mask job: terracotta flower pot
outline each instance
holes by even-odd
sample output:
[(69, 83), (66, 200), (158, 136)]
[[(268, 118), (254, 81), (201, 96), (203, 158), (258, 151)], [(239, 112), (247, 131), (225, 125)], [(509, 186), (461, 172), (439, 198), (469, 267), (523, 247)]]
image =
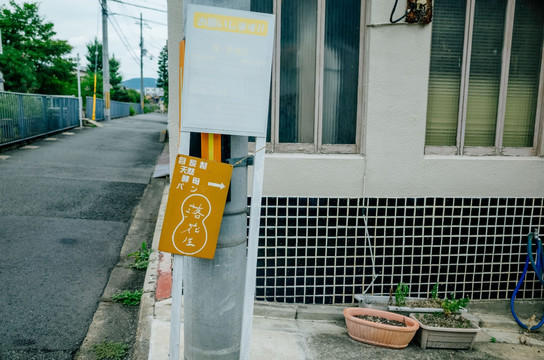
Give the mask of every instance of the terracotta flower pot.
[[(385, 311), (366, 308), (353, 307), (344, 309), (344, 314), (349, 336), (355, 340), (375, 345), (391, 348), (405, 348), (412, 339), (419, 328), (419, 323), (414, 319), (398, 314)], [(408, 326), (404, 327), (383, 324), (369, 321), (355, 317), (358, 315), (368, 315), (380, 317), (405, 323)]]

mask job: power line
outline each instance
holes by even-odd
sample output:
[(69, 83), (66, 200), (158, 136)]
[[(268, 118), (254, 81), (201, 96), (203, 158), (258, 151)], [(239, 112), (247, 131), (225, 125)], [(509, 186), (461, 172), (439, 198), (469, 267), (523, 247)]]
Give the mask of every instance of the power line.
[(134, 51), (131, 47), (129, 42), (126, 37), (122, 31), (120, 26), (117, 22), (117, 20), (113, 17), (109, 17), (111, 23), (113, 27), (120, 39), (123, 44), (128, 51), (133, 60), (135, 61), (137, 65), (140, 65), (140, 63), (137, 58), (137, 57), (134, 52)]
[[(146, 31), (146, 27), (150, 28), (147, 26), (143, 28), (145, 39), (149, 38), (153, 41), (148, 41), (146, 47), (148, 53), (152, 53), (151, 52), (149, 47), (154, 47), (154, 42), (157, 40), (154, 40), (152, 36)], [(126, 14), (130, 15), (134, 17), (138, 16), (138, 20), (139, 18), (139, 14), (135, 14), (132, 7), (126, 5), (133, 5), (126, 3), (122, 3), (123, 9), (124, 14)], [(146, 25), (148, 24), (143, 24)]]
[(167, 12), (166, 10), (157, 9), (141, 5), (138, 5), (129, 3), (119, 0), (110, 0), (112, 1), (123, 4), (140, 8), (151, 10), (164, 13), (168, 13)]
[[(122, 16), (135, 19), (138, 20), (140, 20), (140, 18), (124, 14), (116, 13), (110, 13), (110, 15), (115, 15)], [(162, 23), (146, 19), (143, 19), (143, 21), (160, 25), (165, 26), (167, 26), (167, 24)]]

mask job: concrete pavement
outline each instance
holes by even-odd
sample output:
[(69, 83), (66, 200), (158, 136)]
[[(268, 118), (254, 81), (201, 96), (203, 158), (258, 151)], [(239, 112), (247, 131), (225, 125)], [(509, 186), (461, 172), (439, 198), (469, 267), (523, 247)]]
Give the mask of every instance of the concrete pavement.
[[(0, 359), (47, 360), (72, 359), (79, 348), (103, 294), (104, 287), (117, 271), (116, 265), (126, 239), (129, 228), (136, 218), (149, 219), (152, 235), (156, 220), (148, 212), (135, 218), (134, 211), (148, 190), (153, 169), (164, 146), (159, 140), (160, 132), (167, 127), (167, 117), (163, 114), (146, 114), (105, 122), (101, 128), (76, 128), (35, 139), (20, 148), (10, 147), (1, 149), (0, 158), (0, 246), (3, 255), (0, 270)], [(132, 329), (122, 323), (115, 324), (117, 333), (134, 331), (127, 341), (132, 341), (137, 321)], [(123, 290), (133, 290), (136, 282), (130, 281)], [(157, 213), (163, 188), (160, 189), (156, 205)], [(146, 272), (141, 271), (141, 279), (137, 288), (141, 287)], [(129, 319), (129, 309), (121, 309)], [(139, 312), (137, 306), (133, 312), (136, 319)], [(138, 248), (143, 240), (135, 244)]]
[[(369, 345), (352, 340), (347, 333), (342, 313), (344, 306), (309, 305), (297, 304), (275, 304), (256, 301), (251, 339), (251, 359), (265, 360), (362, 359), (406, 359), (544, 359), (544, 334), (539, 331), (533, 334), (525, 335), (514, 321), (510, 313), (508, 301), (473, 301), (469, 309), (471, 314), (476, 317), (482, 329), (472, 350), (422, 349), (413, 341), (407, 348), (399, 350), (390, 349)], [(146, 275), (144, 291), (140, 308), (139, 325), (133, 355), (133, 359), (167, 360), (169, 348), (171, 309), (172, 258), (170, 254), (157, 251), (169, 186), (165, 186), (153, 241), (154, 250)], [(518, 302), (518, 315), (528, 317), (534, 313), (538, 320), (544, 312), (544, 301)], [(181, 319), (180, 359), (183, 355), (183, 319)], [(168, 156), (164, 156), (162, 162), (167, 163)]]

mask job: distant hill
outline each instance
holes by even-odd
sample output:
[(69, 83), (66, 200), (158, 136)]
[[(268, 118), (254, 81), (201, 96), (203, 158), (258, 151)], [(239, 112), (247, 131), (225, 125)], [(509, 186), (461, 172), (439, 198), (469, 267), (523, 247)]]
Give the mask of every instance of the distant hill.
[[(140, 90), (140, 78), (131, 78), (133, 79), (126, 80), (121, 83), (121, 85), (131, 89)], [(156, 79), (154, 78), (149, 78), (145, 77), (143, 78), (144, 82), (144, 88), (147, 87), (156, 87)]]

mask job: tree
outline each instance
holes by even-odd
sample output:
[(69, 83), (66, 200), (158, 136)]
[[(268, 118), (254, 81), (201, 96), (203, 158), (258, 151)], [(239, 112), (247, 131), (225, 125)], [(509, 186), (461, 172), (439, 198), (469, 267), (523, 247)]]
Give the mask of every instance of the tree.
[[(94, 88), (94, 74), (96, 68), (97, 74), (97, 90), (96, 88), (97, 97), (102, 97), (103, 91), (103, 80), (102, 45), (96, 37), (93, 41), (86, 44), (87, 50), (86, 58), (89, 65), (87, 68), (87, 74), (82, 81), (82, 90), (83, 96), (92, 96)], [(126, 89), (125, 89), (120, 85), (123, 79), (119, 72), (120, 66), (120, 62), (113, 54), (109, 61), (110, 85), (111, 86), (110, 95), (111, 100), (120, 101), (130, 101), (131, 97)]]
[(87, 74), (94, 74), (96, 68), (98, 73), (102, 74), (102, 69), (103, 65), (102, 60), (102, 44), (97, 41), (99, 40), (95, 37), (93, 41), (86, 44), (87, 50), (86, 59), (89, 64), (87, 68)]
[(157, 87), (163, 88), (164, 94), (164, 102), (167, 107), (168, 105), (168, 87), (169, 83), (168, 78), (168, 48), (166, 44), (161, 51), (159, 56), (158, 63), (159, 69), (158, 67), (158, 72)]
[(116, 59), (114, 54), (113, 54), (109, 61), (110, 82), (111, 88), (111, 92), (118, 92), (121, 88), (121, 82), (123, 81), (122, 77), (119, 73), (120, 64), (119, 60)]
[(39, 8), (37, 3), (29, 3), (17, 4), (14, 0), (10, 0), (9, 5), (3, 5), (0, 9), (0, 29), (2, 29), (3, 53), (0, 57), (0, 64), (4, 77), (6, 90), (15, 92), (53, 94), (74, 94), (76, 78), (74, 74), (75, 61), (67, 56), (73, 50), (66, 40), (53, 39), (56, 34), (53, 23), (45, 21), (39, 14)]

